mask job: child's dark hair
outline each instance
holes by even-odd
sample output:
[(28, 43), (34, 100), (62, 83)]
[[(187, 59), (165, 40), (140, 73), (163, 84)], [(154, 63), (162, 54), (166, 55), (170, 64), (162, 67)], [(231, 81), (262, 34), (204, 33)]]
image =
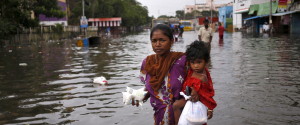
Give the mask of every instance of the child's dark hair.
[(209, 61), (210, 57), (210, 55), (207, 47), (203, 41), (196, 41), (198, 40), (195, 41), (188, 46), (187, 47), (186, 54), (188, 62), (189, 61), (193, 61), (197, 59), (203, 59), (207, 62)]
[(166, 35), (170, 40), (173, 40), (173, 34), (172, 29), (168, 26), (164, 24), (159, 24), (155, 26), (151, 29), (150, 38), (151, 40), (154, 31), (161, 30), (165, 36)]

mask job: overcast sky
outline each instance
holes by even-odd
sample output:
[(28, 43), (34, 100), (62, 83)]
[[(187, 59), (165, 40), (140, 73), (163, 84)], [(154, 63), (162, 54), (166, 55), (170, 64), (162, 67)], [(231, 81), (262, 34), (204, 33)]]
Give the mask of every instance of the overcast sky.
[[(144, 6), (148, 6), (149, 16), (159, 17), (158, 16), (162, 15), (175, 16), (176, 9), (177, 10), (184, 10), (185, 5), (193, 5), (195, 4), (195, 0), (136, 0), (139, 2)], [(213, 0), (217, 2), (214, 3), (227, 3), (232, 1), (234, 0)], [(196, 0), (196, 3), (204, 3), (207, 1), (205, 0)]]

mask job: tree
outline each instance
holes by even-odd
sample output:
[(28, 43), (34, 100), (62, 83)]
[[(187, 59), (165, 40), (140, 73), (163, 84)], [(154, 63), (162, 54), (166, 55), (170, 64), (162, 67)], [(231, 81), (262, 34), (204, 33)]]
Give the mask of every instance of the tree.
[(176, 17), (180, 19), (184, 19), (184, 17), (185, 15), (183, 10), (177, 10), (176, 13)]
[[(141, 6), (141, 4), (135, 0), (85, 0), (90, 3), (90, 5), (85, 7), (85, 13), (88, 19), (89, 18), (101, 18), (118, 17), (122, 17), (122, 25), (127, 27), (134, 26), (139, 26), (144, 25), (151, 22), (151, 20), (149, 16), (148, 15), (148, 8), (144, 6)], [(70, 0), (69, 3), (71, 12), (69, 19), (69, 24), (74, 25), (79, 25), (79, 20), (82, 15), (82, 7), (81, 0)]]
[[(211, 11), (201, 11), (201, 12), (197, 10), (195, 10), (190, 13), (186, 13), (185, 15), (183, 10), (177, 10), (176, 13), (176, 17), (180, 19), (193, 19), (199, 17), (210, 17), (211, 15)], [(218, 15), (218, 12), (213, 10), (212, 12), (212, 16), (215, 17), (219, 16)]]
[(57, 0), (1, 0), (0, 3), (0, 38), (3, 38), (16, 33), (22, 29), (25, 28), (33, 27), (38, 26), (38, 18), (30, 18), (33, 13), (36, 17), (40, 14), (44, 14), (49, 17), (63, 17), (65, 13), (61, 11), (57, 4)]

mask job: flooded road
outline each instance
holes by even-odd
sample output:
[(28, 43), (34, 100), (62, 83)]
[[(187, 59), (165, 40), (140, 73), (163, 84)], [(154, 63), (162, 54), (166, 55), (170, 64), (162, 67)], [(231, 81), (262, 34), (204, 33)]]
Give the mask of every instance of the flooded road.
[[(122, 93), (127, 86), (137, 89), (143, 86), (138, 79), (141, 62), (146, 56), (153, 53), (151, 47), (149, 39), (150, 32), (136, 34), (104, 41), (98, 47), (76, 47), (75, 40), (34, 41), (12, 45), (7, 45), (0, 48), (0, 124), (66, 124), (85, 125), (103, 124), (110, 125), (114, 124), (127, 125), (153, 125), (153, 112), (148, 100), (142, 107), (124, 106), (122, 102)], [(288, 124), (293, 125), (300, 124), (300, 37), (288, 37), (284, 35), (272, 38), (247, 36), (239, 32), (234, 33), (228, 33), (224, 35), (224, 41), (219, 41), (216, 33), (212, 43), (210, 71), (213, 79), (215, 91), (215, 99), (218, 105), (214, 112), (214, 116), (208, 123), (212, 125), (271, 125)], [(198, 37), (195, 32), (184, 32), (183, 39), (172, 46), (174, 51), (185, 51), (185, 47)], [(92, 79), (103, 75), (108, 81), (108, 85), (93, 84)]]

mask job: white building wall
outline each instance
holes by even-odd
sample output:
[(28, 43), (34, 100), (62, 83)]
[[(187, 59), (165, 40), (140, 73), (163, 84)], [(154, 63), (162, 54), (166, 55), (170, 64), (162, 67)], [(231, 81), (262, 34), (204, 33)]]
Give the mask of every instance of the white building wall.
[(51, 26), (58, 24), (62, 24), (64, 26), (68, 26), (68, 22), (66, 21), (40, 21), (40, 25)]
[(219, 8), (225, 6), (229, 4), (217, 4), (213, 2), (215, 1), (210, 0), (206, 0), (206, 3), (204, 3), (193, 5), (186, 5), (184, 9), (184, 13), (190, 13), (195, 10), (197, 10), (201, 12), (204, 11), (210, 11), (211, 9), (211, 8), (216, 11), (218, 11)]
[(236, 14), (235, 11), (236, 13), (238, 8), (237, 5), (238, 7), (236, 0), (234, 4), (233, 2), (233, 28), (238, 28), (238, 29), (242, 28), (242, 14)]

